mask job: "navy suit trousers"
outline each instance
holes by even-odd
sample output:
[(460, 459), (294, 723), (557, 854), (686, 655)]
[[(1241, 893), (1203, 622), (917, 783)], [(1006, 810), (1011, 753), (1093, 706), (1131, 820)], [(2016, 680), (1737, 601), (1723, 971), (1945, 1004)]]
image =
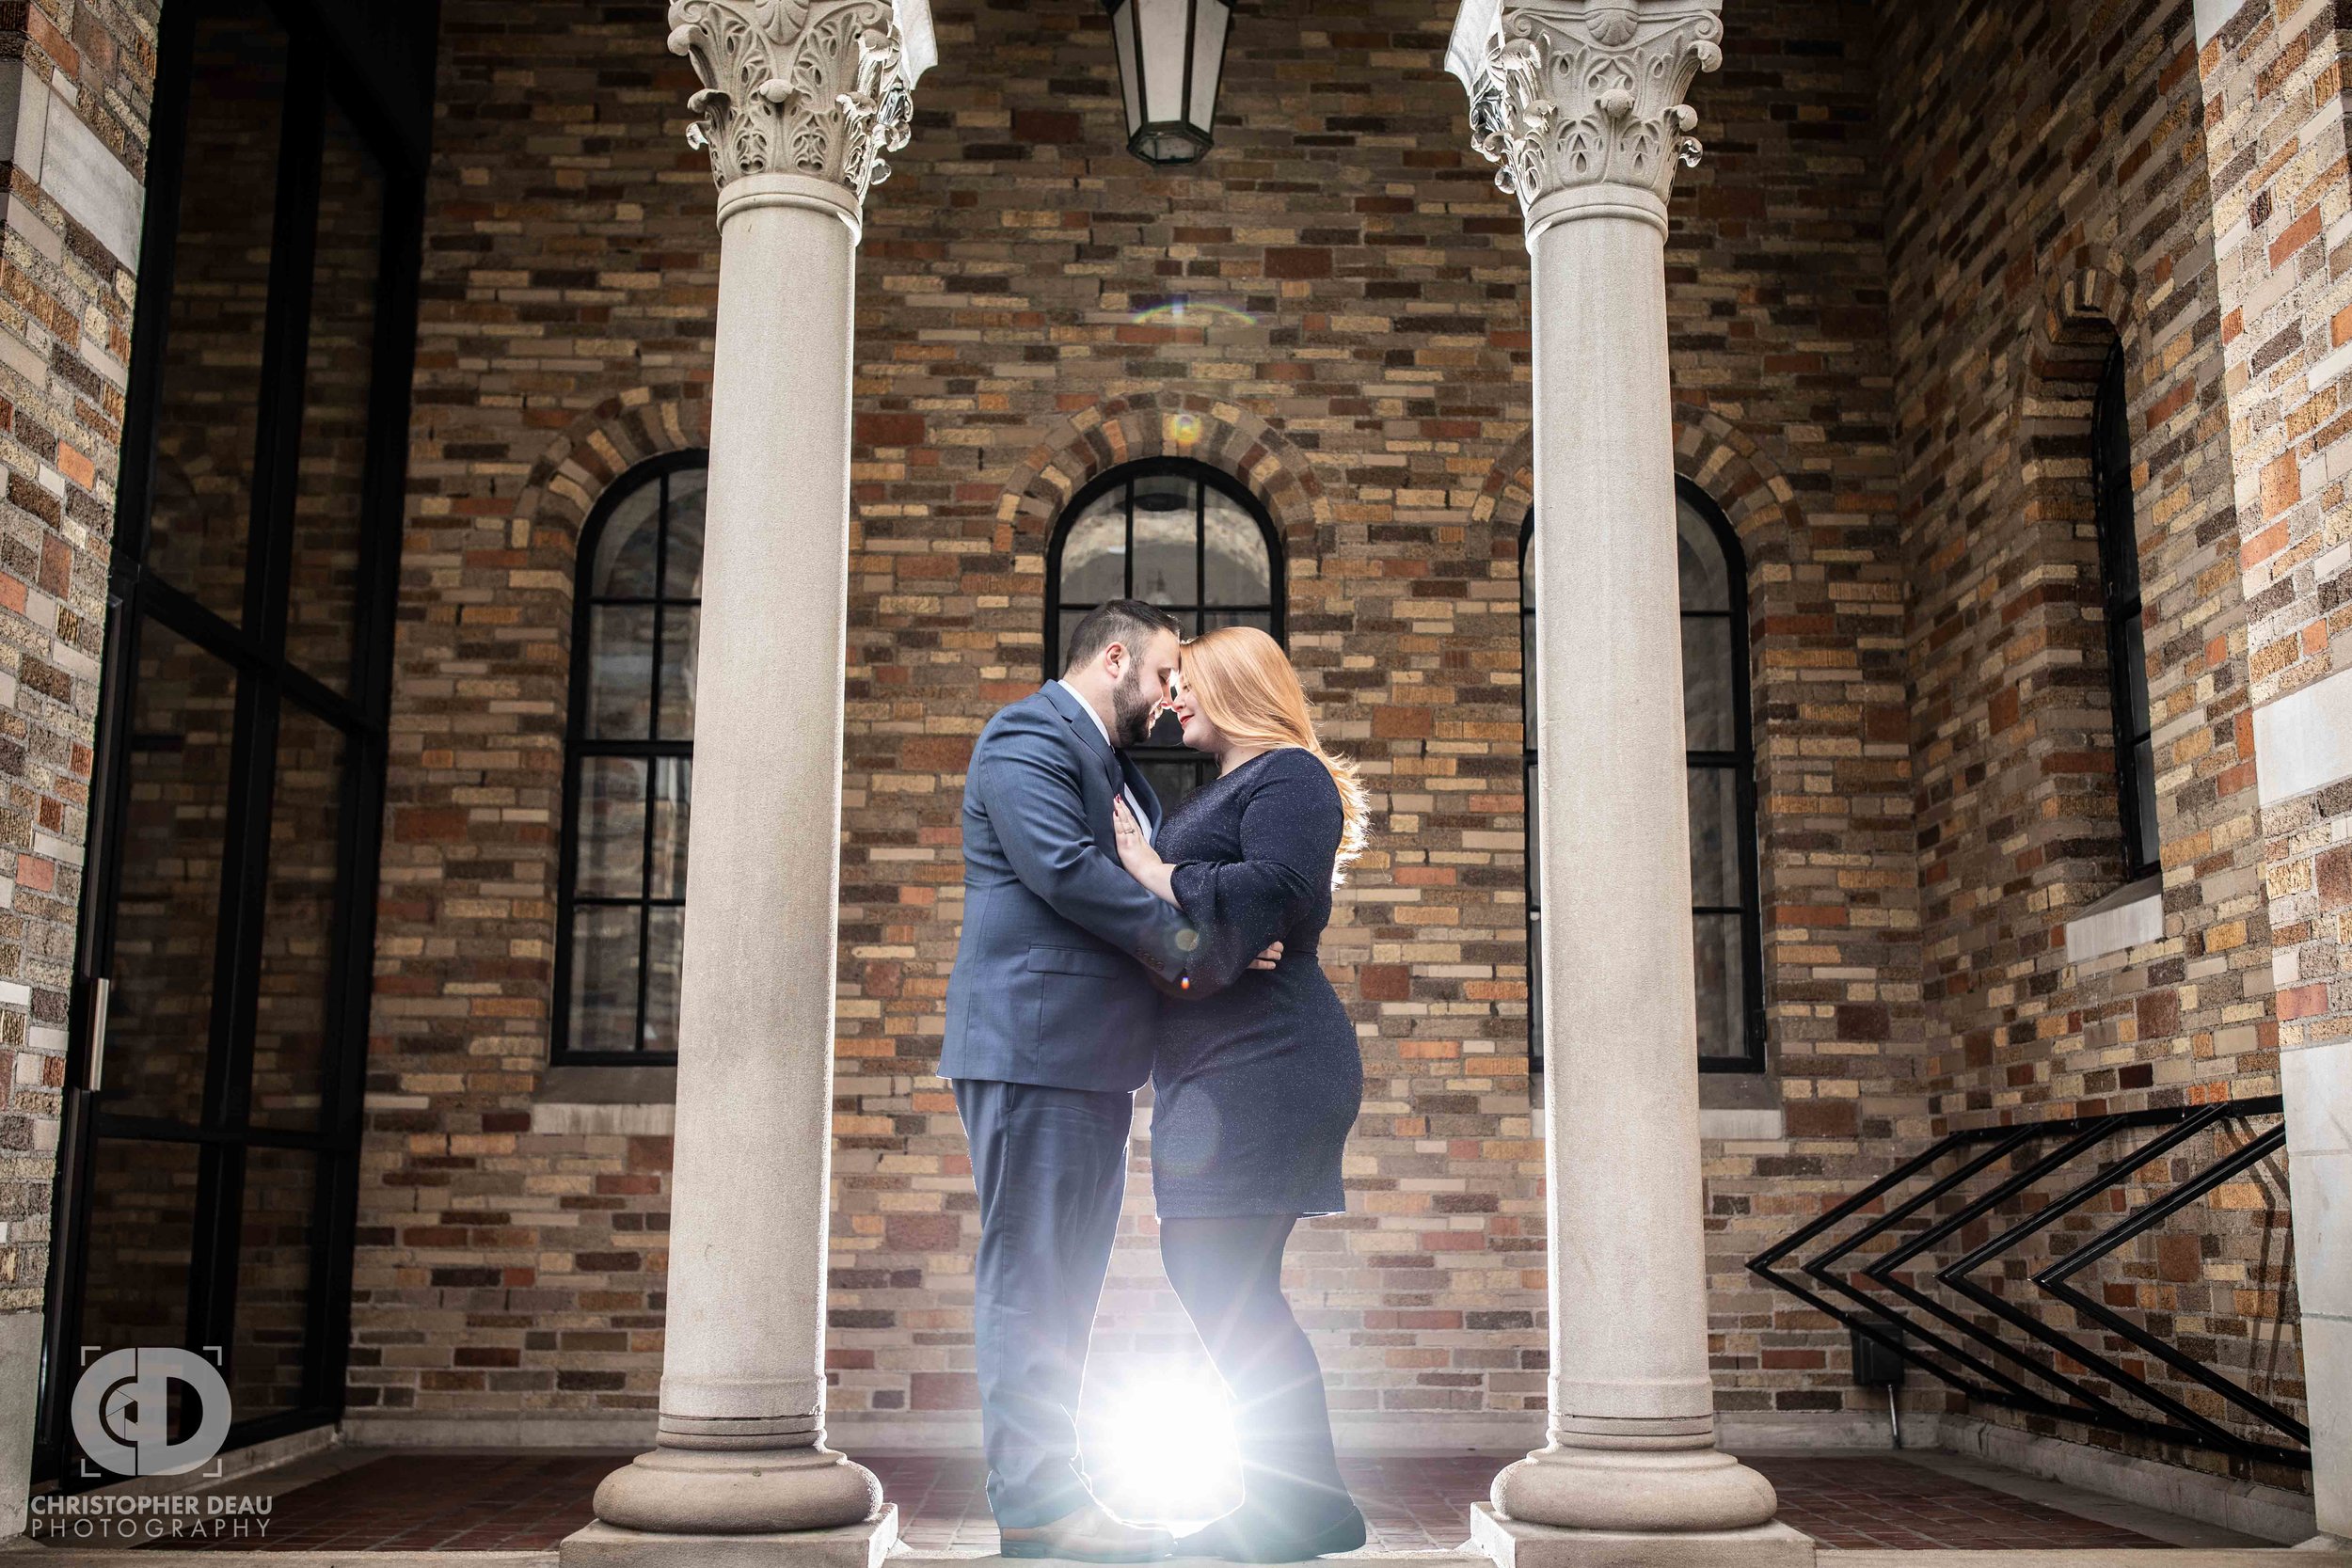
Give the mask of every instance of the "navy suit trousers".
[(1076, 1416), (1090, 1335), (1120, 1212), (1134, 1096), (1130, 1092), (1085, 1090), (959, 1077), (952, 1085), (967, 1135), (981, 1215), (981, 1240), (976, 1266), (976, 1352), (989, 1500), (999, 1526), (1019, 1528), (1049, 1524), (1087, 1502), (1090, 1494), (1078, 1460)]

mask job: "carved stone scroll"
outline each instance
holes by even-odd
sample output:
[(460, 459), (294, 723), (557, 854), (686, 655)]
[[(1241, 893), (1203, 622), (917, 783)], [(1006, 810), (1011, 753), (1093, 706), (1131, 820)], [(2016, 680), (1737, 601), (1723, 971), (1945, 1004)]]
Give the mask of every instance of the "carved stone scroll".
[(1719, 0), (1645, 0), (1641, 5), (1587, 3), (1582, 0), (1501, 0), (1470, 88), (1473, 147), (1499, 166), (1495, 182), (1528, 207), (1558, 193), (1584, 186), (1618, 185), (1667, 198), (1677, 166), (1695, 166), (1701, 147), (1690, 135), (1697, 117), (1682, 100), (1696, 73), (1721, 66)]
[(912, 79), (890, 0), (671, 0), (669, 48), (691, 59), (703, 87), (688, 103), (699, 119), (688, 131), (689, 143), (709, 152), (715, 182), (723, 187), (742, 176), (782, 172), (820, 179), (846, 187), (859, 198), (889, 175), (883, 154), (907, 145), (912, 124)]

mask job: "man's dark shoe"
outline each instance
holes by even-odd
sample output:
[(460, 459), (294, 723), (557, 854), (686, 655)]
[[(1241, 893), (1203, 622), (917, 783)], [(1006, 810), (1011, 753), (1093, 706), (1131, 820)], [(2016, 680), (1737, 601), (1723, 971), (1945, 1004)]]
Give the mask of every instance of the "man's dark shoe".
[(1179, 1558), (1211, 1558), (1238, 1562), (1260, 1563), (1303, 1562), (1320, 1556), (1359, 1549), (1367, 1540), (1367, 1525), (1360, 1512), (1350, 1505), (1344, 1513), (1327, 1525), (1302, 1531), (1295, 1524), (1254, 1513), (1247, 1505), (1176, 1541), (1174, 1551)]
[(1090, 1501), (1048, 1525), (1024, 1528), (1000, 1527), (1001, 1555), (1008, 1558), (1054, 1559), (1093, 1562), (1126, 1563), (1153, 1561), (1170, 1557), (1175, 1540), (1168, 1530), (1156, 1527), (1131, 1525), (1111, 1514), (1099, 1501)]

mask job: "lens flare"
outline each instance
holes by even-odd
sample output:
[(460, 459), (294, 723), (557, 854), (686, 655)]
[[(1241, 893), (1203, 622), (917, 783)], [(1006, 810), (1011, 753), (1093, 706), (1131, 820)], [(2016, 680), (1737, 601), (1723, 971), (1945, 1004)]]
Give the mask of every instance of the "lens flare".
[(1153, 306), (1135, 314), (1131, 319), (1135, 325), (1212, 327), (1223, 325), (1255, 326), (1259, 322), (1254, 315), (1238, 308), (1214, 301), (1179, 298)]
[(1104, 1413), (1086, 1455), (1086, 1466), (1097, 1495), (1122, 1518), (1189, 1528), (1222, 1514), (1239, 1502), (1240, 1495), (1238, 1462), (1227, 1400), (1221, 1388), (1204, 1372), (1199, 1380), (1167, 1377), (1131, 1383), (1120, 1390)]

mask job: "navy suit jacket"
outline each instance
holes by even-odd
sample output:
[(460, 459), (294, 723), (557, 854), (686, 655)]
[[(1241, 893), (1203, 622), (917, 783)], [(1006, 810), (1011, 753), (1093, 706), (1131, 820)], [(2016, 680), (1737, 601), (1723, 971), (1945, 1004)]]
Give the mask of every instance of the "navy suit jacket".
[(1153, 982), (1179, 983), (1199, 946), (1199, 935), (1178, 910), (1146, 890), (1118, 863), (1111, 804), (1120, 784), (1131, 787), (1157, 828), (1159, 802), (1136, 768), (1108, 744), (1079, 699), (1057, 682), (1004, 708), (984, 727), (969, 764), (962, 808), (965, 902), (958, 952), (949, 984), (941, 1075), (1103, 1091), (1134, 1091), (1150, 1076), (1159, 992)]

